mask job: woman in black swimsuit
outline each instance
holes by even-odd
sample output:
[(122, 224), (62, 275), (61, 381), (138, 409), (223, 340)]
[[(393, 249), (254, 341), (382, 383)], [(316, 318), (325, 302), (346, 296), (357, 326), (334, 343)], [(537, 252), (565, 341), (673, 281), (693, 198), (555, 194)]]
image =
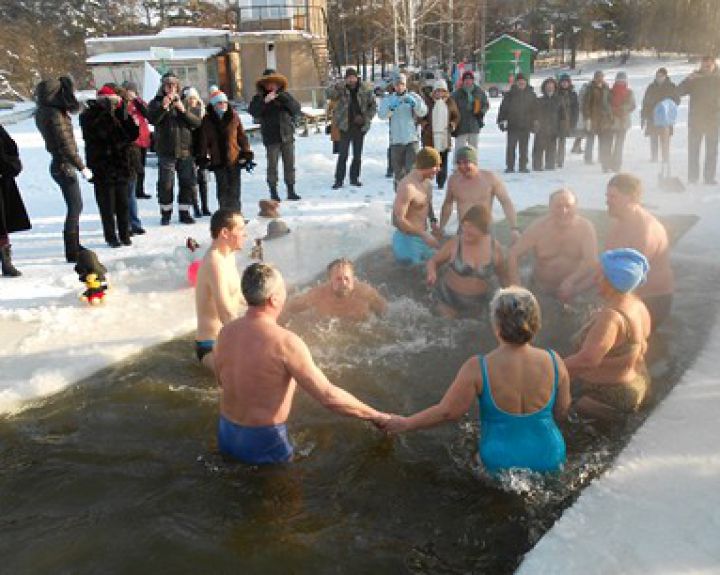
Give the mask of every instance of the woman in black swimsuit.
[[(447, 317), (470, 316), (475, 317), (486, 312), (485, 306), (497, 287), (507, 285), (505, 258), (501, 246), (490, 234), (490, 212), (485, 205), (477, 205), (469, 209), (462, 218), (458, 235), (446, 242), (426, 264), (427, 276), (427, 283), (435, 288), (433, 294), (439, 312)], [(438, 268), (447, 263), (444, 274), (438, 278)]]

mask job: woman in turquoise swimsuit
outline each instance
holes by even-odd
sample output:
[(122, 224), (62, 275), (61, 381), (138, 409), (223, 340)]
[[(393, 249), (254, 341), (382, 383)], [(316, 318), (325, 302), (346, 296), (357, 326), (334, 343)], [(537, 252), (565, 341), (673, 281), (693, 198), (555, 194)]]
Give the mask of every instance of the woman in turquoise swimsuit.
[[(485, 205), (477, 205), (470, 208), (463, 216), (458, 235), (447, 241), (426, 264), (427, 284), (434, 287), (433, 296), (440, 314), (449, 317), (475, 317), (484, 312), (490, 296), (499, 286), (507, 284), (505, 259), (501, 245), (490, 235), (491, 214)], [(442, 265), (446, 270), (439, 276), (438, 271)]]
[(534, 296), (523, 288), (513, 286), (497, 291), (490, 304), (491, 320), (498, 343), (498, 347), (485, 356), (473, 356), (464, 363), (446, 394), (438, 404), (408, 417), (394, 416), (381, 426), (390, 434), (430, 427), (460, 419), (470, 408), (476, 397), (479, 403), (480, 425), (479, 455), (486, 469), (492, 474), (515, 467), (541, 472), (558, 471), (565, 460), (565, 443), (555, 421), (565, 418), (570, 404), (569, 378), (562, 360), (551, 350), (543, 350), (530, 345), (540, 326), (540, 308)]

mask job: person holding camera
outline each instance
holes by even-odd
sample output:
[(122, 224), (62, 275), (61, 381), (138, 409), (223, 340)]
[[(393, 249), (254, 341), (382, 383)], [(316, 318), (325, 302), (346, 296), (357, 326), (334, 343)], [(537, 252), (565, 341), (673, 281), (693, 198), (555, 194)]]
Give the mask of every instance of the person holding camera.
[(360, 82), (357, 72), (354, 68), (346, 68), (345, 79), (328, 88), (326, 92), (327, 97), (335, 103), (333, 113), (333, 124), (339, 128), (340, 137), (333, 189), (341, 189), (345, 177), (350, 145), (352, 144), (353, 158), (350, 168), (350, 185), (355, 186), (363, 186), (359, 179), (361, 168), (361, 158), (364, 138), (370, 127), (377, 110), (377, 105), (372, 89)]
[(393, 170), (395, 190), (400, 181), (413, 169), (418, 149), (419, 138), (416, 123), (416, 119), (424, 118), (427, 113), (427, 106), (421, 97), (416, 93), (407, 90), (407, 79), (405, 74), (399, 74), (395, 82), (395, 91), (384, 98), (381, 103), (378, 114), (381, 119), (388, 119), (390, 123), (390, 145), (391, 163)]
[(132, 116), (128, 112), (127, 106), (115, 85), (106, 83), (97, 93), (97, 99), (89, 101), (85, 110), (81, 113), (79, 118), (85, 144), (86, 163), (93, 173), (95, 196), (102, 223), (104, 239), (109, 246), (115, 248), (124, 245), (131, 245), (128, 198), (129, 183), (134, 170), (132, 146), (139, 134), (139, 128)]
[(194, 188), (196, 184), (193, 153), (193, 144), (192, 131), (200, 127), (201, 121), (199, 114), (200, 109), (189, 109), (183, 103), (179, 94), (179, 78), (172, 72), (168, 72), (162, 76), (162, 83), (157, 95), (149, 104), (148, 112), (149, 120), (155, 127), (155, 150), (158, 156), (159, 169), (158, 186), (158, 197), (161, 215), (161, 225), (169, 225), (173, 209), (175, 172), (177, 171), (180, 188), (178, 196), (179, 222), (186, 224), (196, 223), (190, 212), (193, 205)]
[(216, 87), (212, 87), (210, 93), (210, 98), (201, 124), (199, 143), (200, 147), (198, 156), (203, 159), (208, 159), (208, 168), (215, 173), (218, 206), (222, 209), (241, 210), (241, 170), (246, 168), (249, 172), (255, 165), (253, 161), (254, 156), (240, 118), (236, 111), (229, 105), (227, 95)]

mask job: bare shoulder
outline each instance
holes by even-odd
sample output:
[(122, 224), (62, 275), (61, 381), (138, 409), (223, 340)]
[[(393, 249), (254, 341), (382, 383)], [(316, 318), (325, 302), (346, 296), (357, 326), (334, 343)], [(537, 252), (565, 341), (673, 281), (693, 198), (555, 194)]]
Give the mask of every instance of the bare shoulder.
[(379, 292), (375, 287), (368, 283), (363, 281), (356, 281), (355, 288), (358, 295), (362, 297), (371, 297), (380, 296)]

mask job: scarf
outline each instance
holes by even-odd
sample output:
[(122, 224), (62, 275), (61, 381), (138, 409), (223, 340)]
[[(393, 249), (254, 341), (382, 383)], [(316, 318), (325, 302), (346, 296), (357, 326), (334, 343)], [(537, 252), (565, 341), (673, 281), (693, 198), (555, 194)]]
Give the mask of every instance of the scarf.
[(449, 118), (448, 106), (444, 100), (440, 99), (434, 102), (431, 121), (432, 127), (433, 146), (437, 151), (442, 153), (449, 148), (448, 126)]

